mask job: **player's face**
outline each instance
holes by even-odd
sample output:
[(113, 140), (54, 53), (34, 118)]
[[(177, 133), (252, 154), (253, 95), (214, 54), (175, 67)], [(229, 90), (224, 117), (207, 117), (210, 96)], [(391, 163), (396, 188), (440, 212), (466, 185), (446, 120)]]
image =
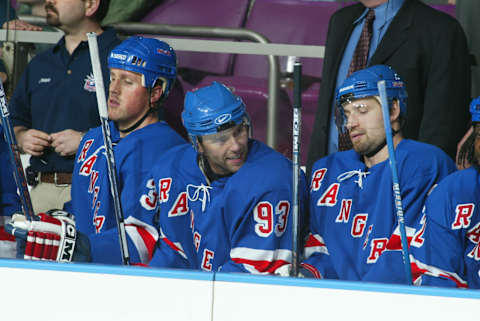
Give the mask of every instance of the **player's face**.
[(148, 100), (148, 90), (142, 86), (142, 78), (141, 74), (124, 70), (123, 69), (111, 68), (110, 73), (110, 80), (108, 104), (108, 114), (110, 119), (116, 122), (119, 129), (126, 129), (135, 124), (138, 120), (144, 116), (149, 107)]
[(69, 27), (73, 27), (78, 24), (81, 20), (85, 18), (85, 0), (46, 0), (45, 5), (46, 15), (46, 19), (48, 24), (56, 27), (65, 27), (69, 30)]
[(198, 143), (199, 152), (204, 154), (213, 172), (218, 175), (228, 175), (237, 172), (245, 162), (248, 150), (248, 126), (244, 124), (240, 124), (216, 134), (202, 136), (202, 141)]
[(354, 150), (360, 154), (365, 155), (375, 150), (378, 146), (384, 142), (385, 138), (385, 133), (381, 108), (379, 102), (373, 97), (369, 97), (367, 98), (357, 99), (343, 106), (345, 115), (347, 119), (347, 125)]

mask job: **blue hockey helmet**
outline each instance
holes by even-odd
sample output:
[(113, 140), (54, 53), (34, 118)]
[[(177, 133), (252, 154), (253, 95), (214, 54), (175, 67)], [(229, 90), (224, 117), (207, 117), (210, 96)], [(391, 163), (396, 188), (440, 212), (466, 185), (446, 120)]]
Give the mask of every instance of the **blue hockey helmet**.
[(139, 36), (132, 36), (124, 41), (112, 50), (108, 59), (108, 67), (126, 70), (142, 74), (145, 83), (143, 85), (148, 88), (153, 88), (157, 80), (160, 79), (163, 81), (163, 97), (167, 96), (176, 78), (176, 56), (175, 52), (171, 46), (164, 42), (154, 38), (146, 38)]
[(470, 104), (470, 111), (472, 118), (472, 122), (480, 122), (480, 97), (477, 97), (472, 100)]
[(244, 102), (240, 97), (232, 93), (232, 91), (224, 85), (214, 81), (211, 85), (187, 93), (185, 98), (184, 109), (182, 116), (183, 123), (195, 147), (196, 145), (196, 137), (213, 134), (241, 123), (245, 121), (250, 125), (249, 119)]
[(343, 105), (348, 102), (357, 99), (375, 96), (379, 96), (378, 88), (377, 85), (380, 80), (385, 80), (387, 94), (389, 105), (390, 107), (394, 99), (398, 100), (400, 109), (400, 114), (404, 116), (406, 113), (407, 105), (406, 107), (407, 93), (405, 84), (397, 73), (390, 66), (384, 65), (375, 65), (364, 69), (360, 70), (350, 75), (338, 89), (336, 93), (336, 102), (342, 116), (341, 119), (337, 119), (337, 127), (342, 128), (345, 126), (346, 120), (343, 114)]

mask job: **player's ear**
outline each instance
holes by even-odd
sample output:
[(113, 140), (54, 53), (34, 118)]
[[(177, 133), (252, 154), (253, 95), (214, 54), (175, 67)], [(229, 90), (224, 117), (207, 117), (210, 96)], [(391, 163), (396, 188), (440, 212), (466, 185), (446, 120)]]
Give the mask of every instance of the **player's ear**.
[(392, 101), (392, 105), (390, 111), (390, 119), (391, 123), (396, 122), (394, 121), (399, 121), (400, 113), (400, 107), (399, 102), (396, 98)]
[(197, 138), (197, 145), (198, 153), (204, 153), (204, 149), (202, 144)]
[(160, 85), (157, 85), (151, 90), (150, 101), (153, 106), (157, 101), (159, 101), (162, 96), (163, 92), (163, 89), (161, 83)]
[(84, 1), (85, 9), (85, 14), (87, 17), (91, 17), (95, 14), (98, 9), (101, 0), (86, 0)]

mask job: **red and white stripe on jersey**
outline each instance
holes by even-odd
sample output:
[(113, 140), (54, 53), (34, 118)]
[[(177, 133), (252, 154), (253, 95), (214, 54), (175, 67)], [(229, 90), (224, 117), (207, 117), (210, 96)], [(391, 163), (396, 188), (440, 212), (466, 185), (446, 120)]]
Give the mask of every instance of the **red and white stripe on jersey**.
[(456, 284), (457, 288), (468, 288), (467, 282), (461, 278), (458, 274), (440, 269), (436, 267), (425, 264), (417, 260), (411, 255), (410, 256), (412, 275), (414, 283), (418, 283), (419, 279), (423, 275), (427, 275), (440, 278), (446, 278), (452, 281)]
[(300, 264), (301, 267), (309, 271), (315, 278), (319, 279), (323, 278), (321, 274), (318, 269), (317, 269), (312, 265), (303, 262), (303, 263)]
[[(401, 238), (399, 227), (398, 224), (387, 243), (386, 249), (391, 251), (400, 250), (402, 249)], [(407, 243), (409, 247), (412, 239), (415, 235), (416, 230), (413, 228), (406, 226), (405, 226), (407, 238)]]
[(323, 239), (320, 235), (316, 234), (312, 234), (310, 233), (306, 242), (304, 246), (304, 254), (305, 258), (309, 258), (312, 254), (319, 253), (329, 255), (328, 249), (327, 248)]
[(233, 261), (238, 264), (242, 264), (246, 270), (253, 274), (279, 274), (284, 275), (284, 266), (291, 264), (292, 256), (292, 251), (284, 249), (269, 250), (255, 249), (243, 247), (232, 248), (230, 252), (230, 256)]
[(153, 253), (155, 249), (156, 243), (159, 237), (157, 230), (153, 227), (129, 215), (125, 221), (125, 229), (127, 234), (132, 241), (136, 248), (140, 257), (141, 263), (146, 264), (152, 259)]
[(173, 242), (167, 238), (162, 229), (160, 229), (160, 239), (164, 242), (172, 249), (175, 251), (185, 259), (188, 260), (187, 256), (184, 251), (183, 247), (180, 242)]

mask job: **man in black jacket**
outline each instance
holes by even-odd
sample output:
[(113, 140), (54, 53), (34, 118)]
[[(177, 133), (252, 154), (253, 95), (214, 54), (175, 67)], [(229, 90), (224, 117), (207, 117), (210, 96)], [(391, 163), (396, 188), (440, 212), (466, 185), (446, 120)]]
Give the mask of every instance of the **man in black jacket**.
[(361, 29), (367, 12), (371, 8), (377, 12), (367, 66), (383, 64), (392, 66), (406, 82), (409, 95), (408, 102), (407, 124), (403, 130), (405, 137), (437, 145), (451, 156), (455, 157), (457, 143), (465, 132), (468, 121), (468, 106), (470, 98), (470, 57), (464, 31), (455, 19), (428, 6), (417, 0), (360, 0), (358, 4), (339, 9), (330, 19), (327, 38), (319, 103), (309, 150), (307, 168), (308, 174), (313, 163), (323, 156), (336, 151), (336, 134), (334, 123), (333, 101), (337, 84), (346, 78), (346, 71), (342, 72), (350, 63), (352, 52), (359, 38), (359, 32), (355, 33), (355, 28)]

